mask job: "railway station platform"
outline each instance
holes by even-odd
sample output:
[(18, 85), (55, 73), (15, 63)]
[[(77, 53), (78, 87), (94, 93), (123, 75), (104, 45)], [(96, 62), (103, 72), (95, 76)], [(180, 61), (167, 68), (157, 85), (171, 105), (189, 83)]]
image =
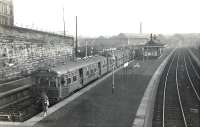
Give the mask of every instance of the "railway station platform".
[(137, 112), (143, 99), (146, 88), (150, 89), (148, 85), (153, 75), (158, 67), (164, 60), (168, 55), (171, 50), (167, 50), (159, 59), (153, 60), (144, 60), (146, 61), (138, 60), (132, 61), (126, 69), (122, 67), (115, 71), (115, 86), (114, 93), (112, 93), (112, 73), (108, 74), (102, 78), (94, 82), (66, 99), (51, 107), (49, 109), (47, 117), (43, 117), (42, 113), (38, 114), (32, 118), (22, 123), (18, 123), (0, 122), (0, 126), (5, 127), (11, 127), (15, 126), (20, 127), (24, 126), (43, 127), (67, 127), (65, 126), (74, 127), (92, 126), (97, 127), (130, 127), (134, 125), (134, 120), (137, 116)]

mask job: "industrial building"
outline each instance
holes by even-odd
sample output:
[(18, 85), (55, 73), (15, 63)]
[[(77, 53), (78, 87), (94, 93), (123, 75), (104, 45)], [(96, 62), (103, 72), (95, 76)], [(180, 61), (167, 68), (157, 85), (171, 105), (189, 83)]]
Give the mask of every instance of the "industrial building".
[(14, 22), (14, 19), (13, 6), (12, 0), (0, 0), (0, 24), (3, 25), (8, 25), (13, 26)]

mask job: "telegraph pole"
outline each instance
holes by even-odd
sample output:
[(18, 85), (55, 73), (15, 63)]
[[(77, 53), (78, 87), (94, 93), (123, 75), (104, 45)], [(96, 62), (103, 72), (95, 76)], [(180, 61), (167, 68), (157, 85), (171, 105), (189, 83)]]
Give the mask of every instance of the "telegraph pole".
[(140, 34), (142, 34), (142, 22), (140, 22)]
[(65, 22), (64, 11), (64, 6), (63, 9), (63, 23), (64, 27), (63, 25), (64, 29), (64, 37), (66, 34), (65, 26)]
[(76, 18), (76, 36), (75, 49), (75, 55), (77, 58), (77, 52), (78, 48), (77, 43), (78, 45), (77, 32), (77, 15)]
[(112, 72), (112, 77), (113, 75), (112, 80), (112, 93), (113, 95), (115, 86), (114, 81), (114, 64), (112, 68), (113, 69)]
[(112, 94), (114, 94), (115, 82), (114, 83), (115, 79), (114, 74), (115, 66), (114, 68), (115, 62), (115, 58), (114, 53), (113, 51), (113, 56), (112, 57), (113, 61), (112, 72)]
[(86, 46), (85, 44), (86, 48), (85, 56), (87, 59), (87, 40), (85, 40), (85, 42)]

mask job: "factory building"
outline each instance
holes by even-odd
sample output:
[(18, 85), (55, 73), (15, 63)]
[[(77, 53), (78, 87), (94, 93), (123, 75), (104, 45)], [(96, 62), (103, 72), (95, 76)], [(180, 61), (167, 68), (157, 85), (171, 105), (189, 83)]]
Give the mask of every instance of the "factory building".
[(0, 0), (0, 24), (2, 25), (6, 25), (13, 26), (14, 22), (14, 19), (13, 6), (12, 0)]

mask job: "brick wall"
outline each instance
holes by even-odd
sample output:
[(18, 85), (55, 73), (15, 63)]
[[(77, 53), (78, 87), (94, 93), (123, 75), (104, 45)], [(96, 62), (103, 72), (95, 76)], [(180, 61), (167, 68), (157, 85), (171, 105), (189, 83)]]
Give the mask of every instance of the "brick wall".
[(40, 67), (45, 66), (53, 66), (53, 65), (61, 63), (66, 62), (72, 59), (73, 51), (73, 44), (74, 40), (73, 37), (60, 35), (49, 33), (23, 28), (18, 27), (0, 26), (0, 81), (23, 76), (31, 73)]

